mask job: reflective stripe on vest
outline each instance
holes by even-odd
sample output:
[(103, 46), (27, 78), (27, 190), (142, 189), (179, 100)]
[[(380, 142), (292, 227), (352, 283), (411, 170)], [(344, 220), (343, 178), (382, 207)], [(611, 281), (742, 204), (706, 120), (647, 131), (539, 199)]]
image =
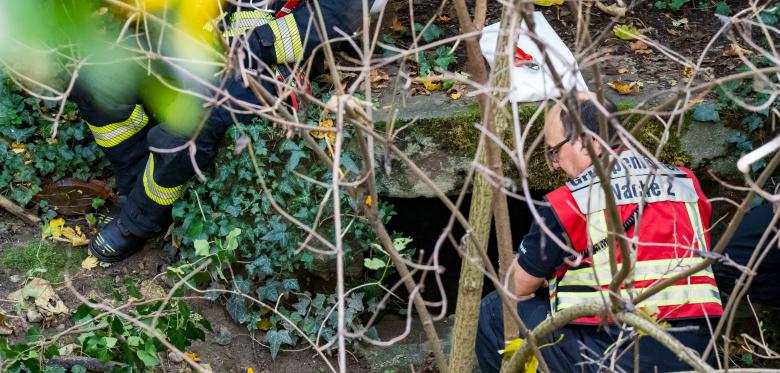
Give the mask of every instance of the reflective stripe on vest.
[(237, 35), (261, 26), (265, 25), (274, 20), (273, 15), (269, 12), (257, 10), (251, 11), (241, 11), (233, 13), (230, 18), (231, 23), (227, 30), (223, 33), (223, 37), (233, 37)]
[(110, 124), (103, 126), (95, 126), (88, 123), (88, 126), (92, 132), (97, 144), (102, 147), (107, 148), (113, 147), (128, 139), (143, 129), (148, 124), (148, 118), (141, 105), (136, 105), (130, 116), (125, 121)]
[[(631, 278), (634, 282), (650, 280), (657, 280), (671, 277), (677, 273), (688, 269), (701, 263), (705, 260), (700, 257), (690, 257), (670, 260), (665, 259), (642, 261), (637, 262), (631, 274)], [(563, 278), (558, 282), (558, 286), (604, 286), (609, 284), (612, 278), (610, 270), (609, 262), (595, 267), (589, 267), (573, 270), (568, 270)], [(710, 278), (714, 278), (713, 272), (709, 269), (704, 269), (693, 276), (702, 276)]]
[[(639, 306), (655, 306), (686, 305), (706, 303), (716, 303), (720, 304), (720, 296), (717, 286), (710, 284), (688, 284), (680, 285), (670, 286), (641, 302)], [(558, 311), (578, 304), (589, 303), (596, 303), (609, 302), (609, 293), (607, 289), (599, 291), (587, 292), (574, 293), (576, 292), (558, 293)], [(630, 299), (629, 292), (625, 289), (621, 289), (621, 297), (625, 299)], [(642, 289), (636, 289), (631, 292), (636, 296), (640, 294)]]
[(157, 204), (166, 206), (172, 204), (181, 197), (184, 191), (184, 185), (181, 185), (173, 187), (164, 187), (157, 184), (154, 179), (154, 158), (153, 154), (150, 154), (143, 176), (143, 183), (146, 195)]
[[(634, 284), (630, 290), (622, 289), (620, 295), (628, 300), (642, 293), (644, 289), (659, 281), (701, 264), (705, 259), (696, 254), (697, 250), (707, 251), (706, 228), (698, 200), (705, 198), (687, 172), (676, 167), (654, 163), (630, 152), (621, 153), (622, 166), (612, 171), (610, 188), (614, 195), (622, 217), (629, 211), (636, 210), (637, 202), (646, 202), (645, 209), (659, 226), (639, 227), (644, 223), (640, 220), (633, 229), (625, 231), (638, 248), (632, 252), (636, 260), (626, 281)], [(565, 263), (549, 281), (551, 313), (583, 303), (610, 301), (607, 286), (612, 282), (612, 272), (609, 261), (609, 250), (593, 251), (594, 244), (608, 238), (607, 218), (604, 206), (604, 193), (598, 179), (586, 171), (546, 197), (572, 242), (573, 248), (585, 257), (574, 269)], [(648, 298), (636, 306), (667, 306), (665, 317), (695, 317), (722, 313), (720, 297), (711, 268), (705, 268)], [(574, 323), (599, 323), (599, 318), (576, 319)], [(669, 175), (658, 178), (656, 171)], [(710, 217), (705, 203), (706, 218)]]
[(303, 60), (303, 48), (299, 30), (293, 14), (291, 14), (275, 20), (268, 23), (275, 37), (274, 47), (276, 54), (276, 63), (294, 63)]

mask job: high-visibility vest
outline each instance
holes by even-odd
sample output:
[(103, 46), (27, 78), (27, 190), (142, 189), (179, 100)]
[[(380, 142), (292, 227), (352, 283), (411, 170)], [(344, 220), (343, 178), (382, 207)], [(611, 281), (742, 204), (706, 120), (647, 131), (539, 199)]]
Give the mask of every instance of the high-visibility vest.
[[(625, 282), (632, 284), (628, 288), (622, 284), (621, 296), (629, 301), (656, 282), (701, 263), (704, 259), (699, 253), (708, 251), (711, 207), (692, 171), (683, 168), (657, 163), (646, 157), (630, 152), (623, 152), (611, 173), (610, 190), (615, 200), (628, 237), (634, 247), (635, 264)], [(612, 279), (607, 242), (607, 223), (605, 194), (592, 166), (546, 197), (569, 239), (571, 247), (580, 255), (568, 255), (566, 260), (548, 280), (552, 313), (583, 303), (610, 301), (609, 285)], [(722, 315), (723, 311), (719, 292), (711, 268), (707, 268), (679, 281), (636, 305), (663, 319), (680, 319)], [(599, 324), (599, 316), (574, 320), (578, 324)], [(616, 256), (618, 264), (622, 262), (616, 243)]]

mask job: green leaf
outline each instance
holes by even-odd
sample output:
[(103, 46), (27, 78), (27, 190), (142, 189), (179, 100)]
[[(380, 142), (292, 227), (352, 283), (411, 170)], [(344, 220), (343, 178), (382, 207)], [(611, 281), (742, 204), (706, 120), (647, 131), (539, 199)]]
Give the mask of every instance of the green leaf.
[(116, 339), (118, 338), (108, 337), (104, 337), (102, 341), (105, 346), (110, 349), (111, 348), (115, 347), (118, 340)]
[(85, 218), (90, 226), (96, 226), (97, 222), (96, 218), (95, 218), (94, 214), (90, 213), (89, 213), (85, 215)]
[(671, 0), (669, 3), (669, 7), (674, 10), (679, 10), (682, 6), (690, 1), (691, 0)]
[(439, 39), (443, 34), (443, 30), (439, 26), (435, 24), (430, 24), (423, 32), (424, 25), (420, 23), (415, 23), (415, 31), (418, 33), (422, 32), (422, 38), (425, 42), (430, 43)]
[(71, 373), (87, 373), (87, 369), (84, 366), (80, 365), (76, 365), (71, 368)]
[(104, 206), (105, 202), (106, 201), (100, 198), (93, 198), (91, 204), (92, 208), (97, 210), (98, 209)]
[(237, 238), (241, 235), (241, 231), (242, 232), (240, 228), (234, 228), (227, 236), (226, 238), (225, 249), (230, 251), (235, 250), (238, 246)]
[(143, 341), (140, 337), (136, 336), (131, 336), (127, 338), (127, 344), (132, 347), (136, 347), (140, 346), (143, 342)]
[(201, 256), (205, 257), (210, 255), (210, 246), (208, 241), (206, 240), (196, 240), (193, 242), (195, 249), (195, 253), (197, 256)]
[(159, 362), (155, 355), (149, 353), (149, 352), (142, 350), (137, 350), (136, 353), (137, 357), (141, 360), (146, 367), (153, 367), (159, 364)]
[(377, 270), (385, 267), (386, 266), (385, 262), (380, 259), (376, 258), (365, 258), (364, 261), (364, 267), (365, 267), (372, 270)]
[(393, 240), (393, 244), (395, 247), (399, 252), (405, 250), (408, 244), (412, 242), (412, 238), (406, 237), (400, 237)]
[(282, 344), (293, 344), (292, 340), (289, 334), (289, 331), (285, 330), (279, 331), (274, 330), (267, 332), (264, 338), (264, 341), (270, 344), (272, 359), (275, 359)]
[(714, 104), (708, 103), (703, 103), (698, 105), (697, 105), (694, 111), (693, 118), (694, 120), (704, 122), (715, 122), (720, 120), (719, 114)]
[(723, 0), (722, 0), (715, 3), (715, 12), (718, 14), (725, 16), (729, 16), (732, 12), (732, 10), (730, 6)]
[(623, 40), (636, 40), (636, 37), (633, 35), (637, 35), (640, 33), (636, 27), (630, 27), (624, 24), (624, 25), (615, 26), (613, 29), (613, 34), (619, 38)]

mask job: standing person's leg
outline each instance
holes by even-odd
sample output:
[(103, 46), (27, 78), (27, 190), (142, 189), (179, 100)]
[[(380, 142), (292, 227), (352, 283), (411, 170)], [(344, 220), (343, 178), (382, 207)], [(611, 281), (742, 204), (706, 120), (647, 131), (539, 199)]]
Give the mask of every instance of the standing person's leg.
[[(97, 143), (111, 163), (115, 178), (118, 194), (125, 196), (129, 195), (133, 187), (136, 178), (143, 166), (142, 160), (147, 151), (148, 147), (146, 140), (149, 129), (155, 126), (154, 120), (149, 117), (137, 100), (134, 92), (108, 92), (97, 86), (92, 86), (85, 82), (80, 82), (74, 88), (71, 98), (78, 106), (80, 115), (88, 125)], [(127, 88), (132, 91), (133, 87)]]
[[(171, 221), (171, 206), (183, 194), (185, 185), (195, 174), (189, 148), (180, 151), (169, 153), (144, 151), (144, 166), (136, 179), (131, 192), (118, 220), (110, 222), (90, 243), (90, 250), (98, 259), (108, 262), (121, 261), (141, 248), (145, 239), (163, 231)], [(195, 140), (196, 151), (195, 160), (199, 169), (205, 169), (213, 158), (217, 144), (233, 121), (227, 108), (219, 107), (212, 110), (201, 131)], [(159, 149), (173, 149), (186, 143), (191, 139), (167, 130), (165, 123), (150, 129), (147, 135), (147, 146)], [(230, 79), (224, 87), (235, 98), (257, 105), (257, 99), (251, 91), (243, 86), (240, 80)], [(250, 120), (250, 115), (237, 116), (237, 120)], [(265, 88), (274, 93), (273, 85), (264, 83)]]

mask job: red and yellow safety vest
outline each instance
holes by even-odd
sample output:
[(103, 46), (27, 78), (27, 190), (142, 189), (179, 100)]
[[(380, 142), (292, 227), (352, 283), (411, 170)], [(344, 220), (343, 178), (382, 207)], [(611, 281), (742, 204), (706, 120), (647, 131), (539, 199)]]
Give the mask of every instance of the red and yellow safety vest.
[[(621, 288), (621, 296), (629, 301), (655, 282), (696, 265), (705, 259), (699, 254), (709, 249), (709, 224), (711, 207), (696, 178), (690, 170), (658, 163), (632, 152), (623, 152), (611, 173), (610, 189), (615, 200), (628, 237), (634, 243), (632, 253), (636, 258), (635, 266), (625, 282), (633, 284), (629, 289)], [(549, 281), (551, 312), (556, 312), (581, 303), (609, 301), (608, 287), (612, 279), (608, 254), (605, 194), (592, 166), (581, 174), (546, 196), (570, 241), (570, 245), (581, 256), (570, 255), (562, 266), (558, 268)], [(722, 315), (723, 310), (718, 289), (711, 269), (707, 268), (679, 281), (636, 305), (654, 311), (659, 319), (680, 319)], [(599, 316), (574, 320), (578, 324), (599, 324)], [(618, 264), (622, 261), (618, 250), (616, 254)]]

